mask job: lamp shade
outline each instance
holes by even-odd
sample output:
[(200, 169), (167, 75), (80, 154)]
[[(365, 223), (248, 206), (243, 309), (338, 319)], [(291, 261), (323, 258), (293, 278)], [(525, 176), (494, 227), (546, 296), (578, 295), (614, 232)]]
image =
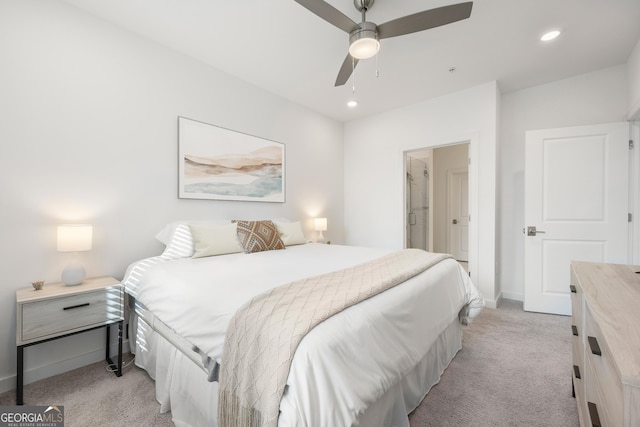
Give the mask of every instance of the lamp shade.
[(367, 59), (372, 57), (378, 53), (380, 47), (380, 43), (374, 38), (361, 38), (351, 43), (349, 50), (350, 55), (357, 59)]
[(326, 231), (327, 229), (327, 218), (315, 218), (314, 221), (314, 230), (317, 231)]
[(75, 252), (92, 250), (92, 226), (84, 224), (68, 224), (58, 226), (57, 233), (57, 251), (64, 252)]

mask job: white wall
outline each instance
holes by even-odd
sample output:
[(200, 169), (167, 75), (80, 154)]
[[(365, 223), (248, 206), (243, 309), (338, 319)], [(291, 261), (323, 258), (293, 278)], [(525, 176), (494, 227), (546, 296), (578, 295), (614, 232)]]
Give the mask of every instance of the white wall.
[(499, 155), (498, 244), (498, 258), (500, 262), (499, 275), (503, 297), (522, 300), (524, 293), (524, 236), (521, 231), (524, 225), (524, 171), (525, 131), (530, 130), (625, 121), (627, 109), (627, 83), (626, 66), (622, 65), (563, 80), (502, 95)]
[(470, 141), (470, 183), (472, 218), (470, 234), (470, 247), (475, 248), (476, 258), (470, 257), (471, 276), (490, 305), (495, 305), (498, 294), (495, 278), (495, 197), (496, 147), (498, 97), (497, 86), (494, 82), (406, 107), (345, 124), (344, 154), (345, 170), (345, 219), (346, 241), (349, 244), (400, 249), (404, 244), (403, 185), (404, 181), (403, 158), (404, 151)]
[[(326, 216), (329, 221), (328, 240), (343, 241), (343, 125), (323, 117), (186, 57), (164, 48), (55, 0), (32, 2), (0, 2), (0, 142), (2, 149), (0, 156), (0, 273), (0, 392), (15, 387), (15, 291), (35, 280), (58, 281), (65, 257), (55, 251), (56, 224), (81, 221), (94, 225), (94, 250), (81, 254), (89, 276), (112, 275), (121, 278), (127, 265), (134, 260), (159, 253), (163, 247), (152, 237), (164, 224), (175, 219), (288, 217), (303, 220), (315, 215)], [(286, 203), (223, 202), (177, 199), (177, 116), (184, 116), (286, 143), (287, 190)], [(25, 349), (26, 382), (103, 358), (103, 329)]]
[(628, 118), (632, 117), (639, 121), (640, 117), (640, 39), (631, 54), (627, 62), (628, 82)]

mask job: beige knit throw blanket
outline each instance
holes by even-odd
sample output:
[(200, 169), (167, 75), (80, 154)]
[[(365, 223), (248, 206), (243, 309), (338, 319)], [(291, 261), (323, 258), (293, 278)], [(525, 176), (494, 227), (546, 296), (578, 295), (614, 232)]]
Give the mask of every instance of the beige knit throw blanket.
[(415, 249), (405, 249), (353, 267), (292, 282), (255, 297), (238, 310), (230, 322), (225, 339), (219, 381), (219, 397), (218, 422), (220, 427), (277, 426), (280, 401), (283, 395), (293, 356), (300, 341), (315, 326), (326, 319), (350, 306), (384, 291), (424, 271), (451, 255), (430, 253)]

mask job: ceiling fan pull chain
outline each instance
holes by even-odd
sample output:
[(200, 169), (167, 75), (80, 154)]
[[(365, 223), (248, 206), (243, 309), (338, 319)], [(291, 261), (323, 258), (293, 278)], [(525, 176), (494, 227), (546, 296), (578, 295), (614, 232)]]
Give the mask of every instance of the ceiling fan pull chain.
[(356, 90), (355, 85), (355, 58), (352, 57), (352, 92), (354, 95)]
[(376, 66), (376, 70), (375, 74), (376, 78), (379, 78), (379, 74), (378, 59), (378, 53), (376, 53), (375, 58)]

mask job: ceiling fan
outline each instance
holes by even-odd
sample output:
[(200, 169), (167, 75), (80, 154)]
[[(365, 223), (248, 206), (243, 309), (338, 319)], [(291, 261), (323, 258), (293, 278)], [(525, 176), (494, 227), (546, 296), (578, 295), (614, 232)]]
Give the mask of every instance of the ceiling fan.
[(318, 16), (349, 34), (349, 51), (338, 73), (335, 86), (340, 86), (346, 83), (360, 59), (366, 59), (376, 55), (380, 47), (379, 40), (417, 32), (463, 20), (470, 16), (473, 2), (460, 3), (427, 10), (390, 21), (379, 25), (366, 21), (366, 13), (372, 6), (375, 0), (354, 0), (354, 6), (362, 15), (362, 22), (358, 24), (331, 5), (322, 0), (294, 0)]

